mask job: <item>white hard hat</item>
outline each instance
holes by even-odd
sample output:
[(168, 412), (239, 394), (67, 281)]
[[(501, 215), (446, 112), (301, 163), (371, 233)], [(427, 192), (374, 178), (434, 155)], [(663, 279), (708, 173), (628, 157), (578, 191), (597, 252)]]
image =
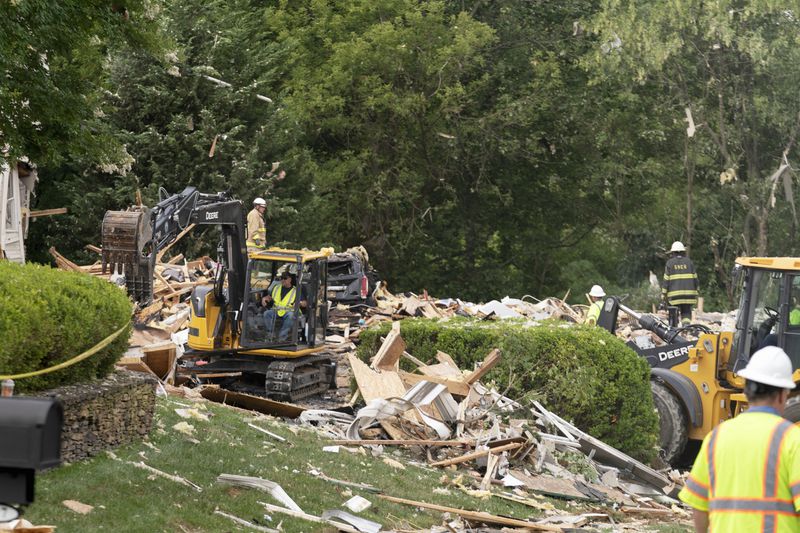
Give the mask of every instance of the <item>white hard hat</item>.
[(776, 346), (767, 346), (760, 349), (752, 355), (746, 367), (737, 374), (751, 381), (785, 389), (795, 389), (795, 384), (792, 378), (792, 364), (790, 359), (784, 350)]
[(266, 202), (263, 198), (259, 197), (258, 197), (254, 199), (253, 204), (256, 205), (262, 206), (266, 206)]
[(671, 252), (685, 252), (685, 247), (683, 243), (679, 241), (675, 241), (672, 245), (670, 251)]
[(593, 285), (589, 293), (590, 296), (600, 298), (605, 297), (606, 294), (600, 285)]

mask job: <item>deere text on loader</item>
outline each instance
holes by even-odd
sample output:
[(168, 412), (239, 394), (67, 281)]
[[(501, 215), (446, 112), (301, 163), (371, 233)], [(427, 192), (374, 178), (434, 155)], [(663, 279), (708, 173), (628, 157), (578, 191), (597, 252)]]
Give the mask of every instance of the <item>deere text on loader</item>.
[[(147, 305), (153, 299), (153, 279), (156, 255), (191, 224), (218, 226), (221, 230), (214, 284), (196, 286), (191, 295), (191, 311), (188, 346), (183, 358), (187, 365), (180, 371), (197, 379), (214, 376), (227, 388), (293, 401), (322, 392), (335, 384), (336, 364), (323, 352), (327, 317), (326, 285), (328, 249), (317, 251), (285, 250), (275, 248), (248, 253), (245, 246), (246, 222), (243, 204), (226, 193), (203, 194), (188, 186), (182, 193), (171, 195), (161, 188), (158, 204), (151, 209), (140, 207), (127, 211), (110, 211), (105, 214), (102, 231), (103, 265), (125, 275), (127, 291), (141, 305)], [(265, 319), (264, 295), (272, 295), (284, 277), (291, 278), (295, 292), (294, 303), (269, 319)]]
[[(637, 320), (642, 328), (652, 331), (667, 343), (662, 346), (645, 346), (632, 342), (627, 343), (650, 363), (653, 396), (660, 420), (660, 442), (663, 458), (670, 463), (680, 458), (689, 440), (701, 440), (719, 423), (747, 409), (747, 400), (743, 393), (744, 379), (736, 374), (745, 367), (750, 357), (757, 349), (770, 344), (783, 348), (792, 360), (795, 383), (800, 382), (800, 258), (767, 258), (743, 257), (737, 259), (732, 275), (740, 294), (735, 330), (714, 333), (701, 324), (674, 328), (652, 315), (639, 314), (623, 305), (614, 296), (606, 297), (598, 324), (614, 332), (619, 310)], [(800, 422), (800, 395), (794, 394), (788, 401), (784, 417), (795, 423)], [(695, 341), (689, 333), (697, 334)]]

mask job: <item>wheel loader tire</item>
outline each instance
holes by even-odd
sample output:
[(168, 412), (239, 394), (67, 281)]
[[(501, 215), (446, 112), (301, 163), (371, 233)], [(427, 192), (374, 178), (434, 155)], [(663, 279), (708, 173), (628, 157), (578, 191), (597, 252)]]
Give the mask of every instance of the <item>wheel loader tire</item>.
[(659, 440), (660, 454), (663, 460), (671, 464), (681, 456), (688, 440), (688, 423), (687, 416), (680, 401), (669, 388), (659, 381), (651, 380), (651, 389), (655, 406), (659, 416)]
[(787, 401), (783, 416), (783, 417), (791, 422), (796, 424), (800, 423), (800, 396), (794, 396)]

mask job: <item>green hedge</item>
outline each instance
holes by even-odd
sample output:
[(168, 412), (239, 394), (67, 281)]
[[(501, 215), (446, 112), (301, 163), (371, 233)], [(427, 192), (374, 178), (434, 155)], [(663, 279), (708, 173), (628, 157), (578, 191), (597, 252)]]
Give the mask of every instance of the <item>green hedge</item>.
[[(437, 349), (450, 354), (462, 369), (471, 369), (476, 361), (481, 361), (492, 348), (501, 348), (503, 355), (502, 362), (483, 379), (484, 383), (493, 380), (500, 391), (505, 390), (511, 380), (508, 396), (515, 399), (539, 399), (547, 407), (588, 433), (642, 460), (649, 460), (655, 455), (658, 436), (658, 422), (649, 387), (649, 365), (616, 337), (599, 328), (551, 323), (530, 327), (517, 323), (502, 323), (461, 319), (442, 321), (419, 319), (409, 319), (401, 321), (401, 332), (411, 354), (424, 361), (433, 361)], [(360, 333), (359, 357), (367, 361), (377, 350), (391, 325), (384, 323)]]
[[(101, 279), (75, 272), (67, 272), (33, 264), (20, 265), (0, 260), (0, 375), (10, 375), (43, 369), (72, 358), (89, 349), (130, 321), (132, 307), (124, 291)], [(127, 348), (130, 328), (107, 347), (77, 364), (45, 375), (17, 380), (15, 391), (28, 392), (69, 384), (107, 375)]]

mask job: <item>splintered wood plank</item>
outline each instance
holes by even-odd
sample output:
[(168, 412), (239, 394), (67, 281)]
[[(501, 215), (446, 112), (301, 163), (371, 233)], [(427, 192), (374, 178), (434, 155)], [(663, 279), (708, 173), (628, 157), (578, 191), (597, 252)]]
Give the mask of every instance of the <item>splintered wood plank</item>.
[(456, 396), (465, 397), (469, 394), (470, 386), (459, 378), (458, 380), (426, 375), (413, 374), (401, 371), (399, 373), (400, 378), (409, 386), (413, 386), (422, 381), (427, 381), (445, 385), (450, 393)]
[(495, 515), (480, 511), (471, 511), (418, 501), (395, 497), (379, 493), (378, 497), (387, 501), (428, 509), (445, 513), (449, 513), (465, 517), (469, 520), (492, 524), (498, 524), (531, 529), (541, 531), (562, 531), (561, 527), (538, 524), (533, 522)]
[(457, 457), (436, 462), (430, 464), (430, 466), (438, 466), (442, 467), (471, 461), (472, 460), (492, 454), (497, 454), (504, 451), (513, 450), (522, 447), (523, 443), (515, 442), (504, 445), (482, 450), (476, 451)]
[(472, 384), (479, 380), (495, 366), (501, 361), (501, 353), (499, 349), (493, 349), (486, 357), (480, 367), (468, 375), (465, 380), (468, 384)]
[(417, 368), (424, 375), (445, 378), (451, 378), (455, 380), (462, 380), (462, 375), (458, 368), (444, 363), (438, 363), (440, 364), (428, 365), (424, 365)]
[(259, 412), (270, 415), (291, 418), (297, 418), (305, 409), (297, 405), (276, 401), (261, 397), (230, 391), (213, 386), (205, 386), (200, 389), (200, 393), (204, 398), (218, 403), (230, 405)]
[(157, 253), (156, 262), (160, 263), (164, 255), (170, 248), (195, 227), (194, 222), (188, 226), (176, 236), (174, 240)]
[(437, 351), (436, 358), (439, 363), (449, 365), (460, 371), (460, 369), (458, 365), (452, 357), (448, 354), (442, 351)]
[(394, 322), (391, 330), (373, 359), (372, 367), (376, 369), (385, 370), (397, 370), (399, 360), (405, 350), (406, 345), (400, 334), (400, 322)]

